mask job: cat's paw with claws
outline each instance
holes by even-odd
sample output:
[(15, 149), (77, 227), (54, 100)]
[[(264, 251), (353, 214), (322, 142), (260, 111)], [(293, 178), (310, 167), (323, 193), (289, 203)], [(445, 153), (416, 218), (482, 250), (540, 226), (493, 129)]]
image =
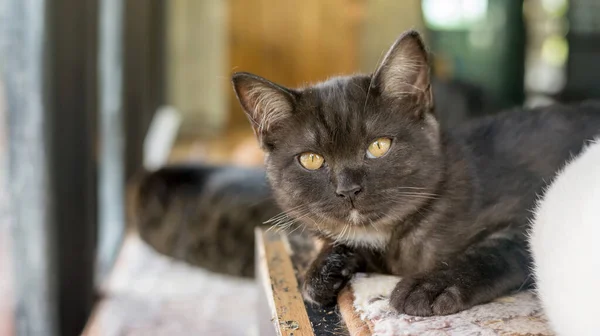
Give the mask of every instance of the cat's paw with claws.
[(302, 292), (304, 299), (314, 304), (322, 306), (331, 306), (336, 304), (338, 294), (343, 287), (350, 279), (356, 271), (358, 266), (351, 250), (344, 248), (336, 247), (327, 253), (320, 255), (311, 265), (304, 277), (302, 288)]
[(449, 315), (470, 308), (465, 302), (464, 290), (446, 274), (433, 274), (412, 278), (405, 278), (397, 284), (391, 295), (390, 303), (394, 309), (401, 313), (417, 316)]

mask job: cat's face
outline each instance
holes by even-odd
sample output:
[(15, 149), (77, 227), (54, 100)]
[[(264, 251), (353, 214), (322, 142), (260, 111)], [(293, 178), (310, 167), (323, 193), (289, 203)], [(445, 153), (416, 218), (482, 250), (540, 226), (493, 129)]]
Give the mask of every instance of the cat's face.
[(266, 162), (267, 173), (278, 202), (288, 214), (326, 236), (356, 245), (381, 245), (390, 229), (402, 219), (432, 198), (442, 171), (438, 125), (433, 116), (426, 53), (417, 34), (411, 32), (402, 36), (394, 45), (377, 71), (371, 76), (358, 76), (335, 78), (311, 87), (295, 90), (286, 89), (254, 75), (246, 74), (234, 74), (234, 85), (239, 98), (267, 155)]

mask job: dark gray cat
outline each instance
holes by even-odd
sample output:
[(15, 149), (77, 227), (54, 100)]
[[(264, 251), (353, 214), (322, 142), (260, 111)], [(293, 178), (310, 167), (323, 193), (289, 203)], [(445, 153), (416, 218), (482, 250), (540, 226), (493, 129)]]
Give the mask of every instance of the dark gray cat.
[(357, 271), (377, 271), (403, 276), (391, 295), (391, 305), (400, 312), (422, 316), (451, 314), (530, 285), (530, 257), (526, 244), (526, 228), (535, 199), (562, 165), (600, 131), (600, 105), (556, 106), (542, 109), (514, 111), (478, 120), (450, 131), (442, 131), (435, 117), (427, 54), (418, 33), (411, 31), (399, 37), (373, 75), (342, 77), (301, 89), (288, 89), (251, 74), (239, 73), (232, 76), (236, 93), (253, 126), (258, 139), (267, 154), (266, 170), (276, 201), (291, 217), (297, 217), (316, 235), (330, 242), (313, 263), (303, 284), (305, 298), (320, 304), (332, 304), (344, 283)]
[[(344, 283), (357, 271), (376, 271), (404, 276), (393, 292), (391, 303), (400, 312), (421, 316), (450, 314), (530, 285), (529, 270), (531, 259), (525, 243), (525, 231), (534, 201), (568, 158), (578, 153), (587, 140), (600, 132), (600, 105), (556, 106), (533, 110), (517, 110), (477, 120), (450, 130), (440, 127), (434, 115), (450, 110), (452, 106), (434, 106), (426, 51), (418, 34), (410, 31), (399, 38), (374, 74), (338, 78), (302, 89), (288, 89), (251, 74), (241, 73), (233, 76), (235, 90), (267, 155), (267, 174), (278, 208), (268, 199), (269, 191), (262, 187), (255, 199), (265, 201), (257, 208), (245, 207), (242, 214), (263, 209), (271, 214), (256, 220), (267, 219), (281, 208), (316, 235), (329, 241), (305, 276), (303, 287), (306, 298), (320, 304), (332, 304)], [(219, 228), (218, 221), (204, 222), (198, 217), (175, 221), (184, 225), (160, 232), (162, 226), (170, 222), (164, 212), (155, 220), (156, 238), (171, 237), (163, 253), (172, 253), (179, 246), (190, 254), (194, 234), (205, 244), (219, 245), (219, 238), (232, 240), (231, 228)], [(192, 197), (183, 202), (172, 202), (193, 194), (179, 191), (184, 182), (165, 183), (165, 172), (154, 184), (150, 178), (141, 183), (142, 210), (153, 202), (177, 209), (184, 204), (195, 206), (208, 216), (215, 210), (210, 197)], [(142, 232), (151, 232), (153, 227), (147, 213), (142, 213)], [(264, 186), (259, 173), (248, 188)], [(193, 233), (191, 225), (206, 233)], [(204, 266), (197, 257), (190, 262)], [(223, 233), (215, 236), (208, 233), (215, 230)], [(249, 224), (241, 231), (252, 232)], [(152, 243), (152, 239), (147, 233), (144, 238)], [(237, 182), (228, 185), (237, 189)]]
[[(271, 197), (264, 170), (233, 167), (215, 167), (199, 165), (175, 165), (162, 168), (155, 172), (144, 174), (135, 190), (136, 201), (133, 219), (142, 238), (158, 252), (213, 271), (235, 276), (253, 277), (254, 263), (254, 228), (282, 212)], [(476, 85), (455, 80), (435, 79), (432, 85), (436, 93), (434, 99), (437, 106), (451, 106), (451, 109), (437, 115), (442, 127), (450, 128), (468, 119), (496, 111), (496, 103)], [(296, 220), (280, 215), (266, 225), (290, 226), (288, 232), (296, 229)]]

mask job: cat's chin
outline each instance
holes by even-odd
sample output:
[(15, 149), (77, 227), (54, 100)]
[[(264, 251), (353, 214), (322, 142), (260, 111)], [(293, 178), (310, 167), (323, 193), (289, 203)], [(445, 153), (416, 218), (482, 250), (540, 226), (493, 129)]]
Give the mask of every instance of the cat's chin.
[(378, 228), (380, 219), (381, 221), (381, 216), (377, 216), (374, 218), (374, 213), (362, 212), (357, 209), (352, 209), (347, 212), (333, 216), (328, 217), (328, 227), (334, 227), (333, 232), (342, 231), (345, 227), (350, 228), (373, 228), (374, 223)]
[(359, 210), (352, 208), (349, 212), (348, 217), (348, 221), (353, 224), (356, 225), (360, 225), (369, 220), (359, 212)]
[(352, 208), (345, 212), (340, 214), (336, 214), (334, 222), (339, 226), (343, 227), (349, 224), (352, 227), (372, 227), (373, 224), (378, 224), (382, 221), (382, 217), (386, 217), (380, 214), (373, 212), (362, 210), (356, 208)]
[(352, 208), (345, 213), (337, 216), (335, 220), (336, 224), (341, 227), (349, 225), (352, 227), (360, 227), (369, 226), (372, 220), (367, 214), (355, 208)]

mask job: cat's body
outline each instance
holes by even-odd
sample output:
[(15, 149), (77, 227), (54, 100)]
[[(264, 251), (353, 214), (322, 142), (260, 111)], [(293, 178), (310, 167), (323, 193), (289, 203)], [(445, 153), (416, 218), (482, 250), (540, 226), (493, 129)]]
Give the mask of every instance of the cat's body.
[(337, 78), (303, 89), (288, 89), (251, 74), (239, 73), (232, 76), (235, 91), (266, 154), (267, 175), (277, 202), (291, 216), (298, 219), (315, 234), (328, 242), (305, 275), (303, 287), (304, 298), (320, 304), (333, 304), (341, 288), (356, 271), (375, 269), (404, 277), (392, 292), (390, 303), (398, 312), (422, 316), (451, 314), (530, 285), (531, 260), (526, 243), (528, 216), (538, 194), (569, 157), (578, 153), (585, 143), (600, 132), (600, 106), (589, 104), (574, 107), (556, 106), (539, 110), (508, 113), (479, 121), (453, 132), (442, 131), (434, 115), (433, 94), (429, 78), (428, 56), (417, 32), (407, 32), (397, 40), (373, 74)]
[[(532, 110), (516, 110), (477, 120), (447, 132), (442, 142), (447, 175), (442, 179), (430, 202), (409, 218), (420, 222), (412, 229), (396, 228), (390, 236), (399, 243), (386, 249), (387, 265), (392, 273), (403, 275), (417, 274), (439, 266), (454, 254), (464, 251), (474, 241), (481, 240), (483, 236), (510, 237), (522, 241), (537, 196), (569, 157), (578, 154), (585, 142), (600, 133), (600, 103), (568, 106), (556, 105), (552, 107)], [(356, 242), (361, 238), (351, 238)]]
[[(533, 279), (529, 275), (530, 259), (526, 245), (526, 232), (536, 198), (562, 165), (573, 155), (577, 155), (587, 141), (600, 133), (600, 104), (587, 104), (564, 106), (559, 105), (535, 110), (517, 110), (474, 121), (449, 133), (442, 142), (448, 174), (438, 189), (430, 190), (435, 196), (386, 235), (383, 229), (348, 235), (340, 240), (343, 244), (362, 247), (351, 252), (344, 246), (327, 253), (345, 256), (329, 263), (340, 269), (338, 278), (321, 272), (328, 267), (317, 264), (309, 276), (316, 280), (317, 288), (306, 281), (305, 296), (317, 302), (330, 302), (335, 299), (336, 289), (346, 281), (345, 273), (361, 270), (384, 272), (409, 277), (409, 281), (396, 289), (403, 294), (403, 312), (417, 315), (443, 314), (456, 311), (457, 299), (462, 300), (459, 306), (467, 307), (531, 285)], [(373, 236), (377, 236), (387, 244), (383, 250), (364, 248), (374, 241)], [(445, 279), (461, 279), (459, 283), (467, 282), (469, 286), (446, 285)], [(346, 263), (353, 258), (366, 260), (371, 269), (364, 269), (360, 262), (353, 261)], [(453, 267), (457, 258), (464, 262), (457, 272)], [(322, 284), (327, 277), (336, 279), (329, 287)], [(469, 279), (465, 274), (478, 275)], [(423, 296), (435, 298), (423, 301)], [(393, 298), (392, 304), (401, 304)]]
[[(263, 169), (195, 166), (168, 166), (146, 176), (140, 185), (135, 219), (142, 238), (161, 253), (183, 260), (197, 266), (234, 275), (251, 276), (253, 267), (253, 228), (263, 223), (281, 211), (272, 198)], [(594, 107), (582, 108), (590, 111), (580, 113), (581, 106), (556, 106), (549, 111), (545, 109), (530, 111), (517, 110), (485, 118), (477, 119), (448, 131), (450, 137), (471, 150), (463, 153), (474, 165), (465, 169), (477, 174), (476, 179), (481, 182), (481, 190), (469, 192), (463, 196), (465, 200), (475, 197), (482, 205), (493, 204), (492, 209), (516, 219), (519, 228), (525, 225), (537, 191), (551, 180), (555, 170), (568, 157), (578, 152), (584, 139), (589, 139), (596, 131), (594, 121), (586, 120), (589, 113), (595, 119)], [(375, 231), (361, 237), (369, 246), (369, 240), (377, 245), (379, 239), (388, 240), (387, 236)], [(417, 257), (427, 258), (426, 254), (408, 258), (408, 264), (417, 261), (415, 267), (426, 267), (427, 263)], [(571, 142), (563, 141), (574, 128), (582, 131), (574, 132), (582, 137)], [(417, 254), (424, 247), (406, 243), (405, 250)], [(452, 233), (441, 232), (445, 246), (457, 246), (446, 241), (452, 238)], [(529, 193), (523, 194), (524, 184), (531, 184)], [(460, 240), (464, 240), (463, 232), (455, 232)], [(513, 162), (522, 162), (514, 167)], [(506, 192), (508, 186), (514, 190)], [(568, 112), (561, 110), (578, 110)], [(493, 193), (502, 190), (501, 194)]]
[(600, 234), (600, 142), (593, 143), (580, 155), (572, 160), (556, 177), (538, 204), (532, 222), (530, 244), (535, 266), (534, 269), (537, 291), (551, 325), (559, 336), (573, 336), (600, 335), (600, 325), (596, 319), (600, 310), (597, 303), (600, 299), (600, 245), (596, 242)]

